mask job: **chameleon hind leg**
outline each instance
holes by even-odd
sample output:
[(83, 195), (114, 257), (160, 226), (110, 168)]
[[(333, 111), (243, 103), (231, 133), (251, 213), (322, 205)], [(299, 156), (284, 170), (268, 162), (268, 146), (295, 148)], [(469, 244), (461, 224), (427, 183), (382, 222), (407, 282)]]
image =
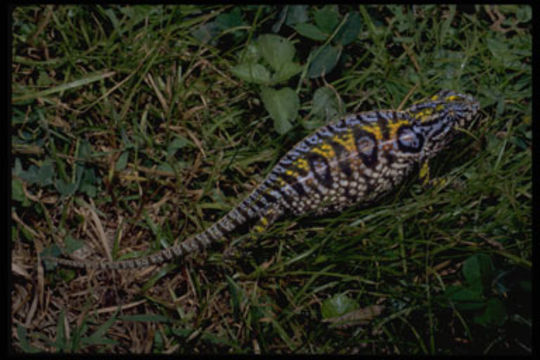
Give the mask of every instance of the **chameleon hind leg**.
[[(269, 227), (273, 223), (283, 214), (283, 210), (278, 206), (271, 206), (263, 211), (262, 214), (256, 223), (252, 228), (248, 235), (248, 239), (254, 240), (260, 235), (258, 234), (264, 233)], [(228, 247), (224, 252), (224, 257), (231, 257), (234, 250), (238, 250), (230, 243)]]
[(256, 234), (261, 233), (267, 230), (269, 226), (277, 220), (283, 213), (282, 209), (277, 206), (272, 206), (267, 209), (259, 219), (252, 229), (252, 236), (256, 236)]

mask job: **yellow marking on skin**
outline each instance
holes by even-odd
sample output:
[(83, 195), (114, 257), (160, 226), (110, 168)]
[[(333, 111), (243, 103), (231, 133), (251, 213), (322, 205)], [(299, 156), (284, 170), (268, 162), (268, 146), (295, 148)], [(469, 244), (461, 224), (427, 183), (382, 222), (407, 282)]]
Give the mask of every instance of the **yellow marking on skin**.
[(312, 151), (319, 154), (328, 159), (329, 159), (336, 156), (336, 155), (333, 149), (329, 144), (325, 143), (324, 143), (319, 146), (314, 148)]
[(303, 158), (299, 158), (293, 162), (293, 165), (300, 169), (308, 170), (308, 162)]
[(278, 185), (283, 187), (284, 186), (288, 185), (288, 184), (282, 177), (278, 176), (277, 179)]
[(373, 124), (375, 125), (368, 125), (360, 127), (363, 128), (361, 129), (367, 131), (374, 135), (374, 136), (376, 139), (377, 140), (382, 140), (383, 138), (383, 136), (380, 128), (378, 124)]
[(455, 101), (453, 100), (459, 99), (459, 97), (455, 95), (450, 95), (452, 96), (448, 96), (446, 99), (446, 101)]
[(261, 217), (259, 221), (260, 221), (260, 222), (263, 226), (267, 226), (268, 224), (268, 219), (265, 217)]
[(432, 99), (434, 101), (439, 99), (439, 95), (435, 95), (431, 97), (431, 101)]
[(356, 151), (356, 148), (352, 131), (349, 130), (344, 133), (339, 135), (334, 135), (331, 140), (337, 143), (338, 143), (344, 147), (345, 147), (348, 152), (352, 152)]
[(406, 125), (410, 125), (410, 122), (407, 120), (399, 120), (395, 122), (392, 122), (388, 124), (390, 137), (391, 139), (395, 137), (398, 130), (401, 126)]
[(437, 112), (441, 112), (444, 108), (444, 105), (443, 104), (439, 104), (438, 106), (437, 104), (436, 110)]
[(288, 168), (285, 172), (285, 174), (286, 174), (293, 177), (297, 177), (299, 174), (299, 173), (293, 170), (289, 169)]

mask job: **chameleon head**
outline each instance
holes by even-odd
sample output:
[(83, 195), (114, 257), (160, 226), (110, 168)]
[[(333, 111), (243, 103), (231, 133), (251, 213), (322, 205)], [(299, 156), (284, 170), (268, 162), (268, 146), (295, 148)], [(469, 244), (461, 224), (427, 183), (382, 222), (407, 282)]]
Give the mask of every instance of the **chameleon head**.
[(424, 152), (429, 156), (443, 148), (452, 138), (457, 128), (463, 128), (467, 126), (476, 114), (479, 108), (479, 104), (472, 96), (451, 91), (440, 91), (440, 92), (428, 99), (414, 104), (406, 110), (413, 123), (412, 129), (416, 134), (420, 135), (425, 139)]

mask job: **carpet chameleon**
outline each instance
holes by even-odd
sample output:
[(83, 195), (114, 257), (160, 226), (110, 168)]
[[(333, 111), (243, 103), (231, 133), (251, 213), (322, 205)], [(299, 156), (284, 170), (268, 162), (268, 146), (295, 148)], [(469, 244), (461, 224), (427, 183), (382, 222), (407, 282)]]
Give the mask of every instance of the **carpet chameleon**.
[(182, 242), (145, 257), (114, 262), (89, 262), (47, 257), (43, 259), (64, 265), (81, 268), (116, 269), (138, 268), (166, 262), (203, 248), (245, 223), (258, 220), (254, 228), (255, 232), (261, 232), (283, 214), (287, 212), (297, 215), (312, 213), (319, 215), (338, 211), (357, 203), (368, 204), (397, 186), (418, 164), (421, 168), (421, 177), (427, 178), (427, 161), (439, 152), (454, 136), (458, 127), (464, 127), (478, 111), (479, 103), (471, 96), (451, 91), (441, 91), (432, 97), (414, 104), (402, 111), (390, 110), (369, 111), (345, 116), (338, 120), (321, 127), (298, 143), (280, 159), (263, 181), (252, 193), (216, 222), (201, 233), (191, 236)]

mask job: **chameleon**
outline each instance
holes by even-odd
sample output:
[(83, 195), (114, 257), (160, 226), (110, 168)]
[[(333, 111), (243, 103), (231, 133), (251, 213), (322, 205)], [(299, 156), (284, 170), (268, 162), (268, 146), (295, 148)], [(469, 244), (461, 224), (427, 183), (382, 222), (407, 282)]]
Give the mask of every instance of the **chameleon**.
[(429, 180), (428, 161), (443, 149), (452, 139), (460, 129), (468, 125), (479, 110), (479, 103), (472, 96), (448, 90), (443, 90), (429, 98), (418, 102), (403, 110), (376, 110), (347, 115), (319, 128), (299, 142), (280, 159), (260, 184), (246, 197), (217, 221), (203, 231), (191, 236), (177, 244), (145, 257), (115, 261), (80, 261), (51, 257), (45, 259), (62, 265), (79, 268), (110, 269), (130, 269), (158, 265), (200, 250), (215, 242), (242, 225), (257, 221), (252, 231), (261, 233), (285, 213), (291, 213), (297, 216), (312, 213), (317, 216), (340, 211), (356, 204), (370, 204), (396, 187), (416, 168), (420, 168), (420, 177), (426, 184)]

